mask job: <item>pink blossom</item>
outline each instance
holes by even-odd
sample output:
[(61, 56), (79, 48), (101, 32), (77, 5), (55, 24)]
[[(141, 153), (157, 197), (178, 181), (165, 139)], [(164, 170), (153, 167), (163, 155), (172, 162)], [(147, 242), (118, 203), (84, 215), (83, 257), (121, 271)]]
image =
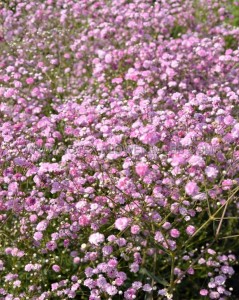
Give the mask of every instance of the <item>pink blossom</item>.
[(226, 179), (222, 181), (222, 189), (225, 190), (230, 190), (234, 184), (232, 180), (230, 179)]
[(144, 144), (153, 145), (155, 145), (159, 140), (159, 133), (153, 131), (149, 131), (151, 132), (148, 132), (142, 135), (141, 139)]
[(140, 226), (136, 225), (133, 225), (131, 228), (131, 233), (136, 235), (137, 234), (140, 232)]
[(202, 157), (197, 155), (193, 155), (189, 160), (189, 164), (193, 166), (197, 166), (202, 167), (206, 164), (205, 163)]
[(110, 53), (107, 53), (105, 57), (105, 61), (108, 65), (109, 64), (112, 62), (112, 57)]
[(217, 177), (218, 173), (218, 171), (215, 167), (211, 166), (208, 166), (205, 168), (205, 172), (208, 178), (213, 178), (213, 179)]
[(30, 85), (34, 83), (34, 79), (31, 77), (30, 77), (26, 79), (26, 83)]
[(42, 232), (35, 232), (33, 236), (36, 241), (40, 241), (43, 237), (43, 236)]
[(90, 243), (97, 246), (103, 242), (104, 242), (105, 238), (103, 234), (96, 232), (98, 233), (94, 233), (90, 235), (89, 240)]
[(128, 226), (130, 223), (130, 219), (125, 217), (120, 217), (122, 218), (118, 218), (115, 222), (115, 228), (121, 231), (125, 230)]
[(17, 182), (13, 182), (9, 184), (8, 188), (9, 194), (13, 196), (13, 195), (17, 193), (18, 189), (18, 183)]
[(196, 230), (194, 226), (190, 225), (188, 227), (187, 225), (186, 232), (188, 235), (193, 235), (194, 234)]
[(177, 229), (173, 228), (175, 229), (171, 229), (170, 232), (171, 237), (176, 238), (178, 238), (180, 235), (180, 233)]
[(46, 248), (51, 251), (54, 251), (57, 247), (57, 245), (55, 241), (50, 241), (46, 243)]
[(199, 193), (199, 188), (195, 182), (191, 181), (187, 183), (185, 187), (185, 191), (189, 196), (193, 196)]
[(53, 271), (58, 273), (58, 271), (59, 273), (61, 269), (60, 269), (59, 265), (53, 265), (52, 268)]
[(200, 290), (200, 295), (203, 296), (207, 296), (208, 294), (208, 290), (204, 289)]
[(48, 222), (46, 220), (42, 220), (44, 221), (39, 222), (36, 227), (36, 230), (39, 231), (45, 231), (48, 225)]
[(147, 175), (148, 173), (148, 169), (149, 169), (147, 164), (146, 164), (142, 162), (141, 162), (137, 164), (135, 168), (136, 169), (136, 173), (141, 177), (143, 177)]

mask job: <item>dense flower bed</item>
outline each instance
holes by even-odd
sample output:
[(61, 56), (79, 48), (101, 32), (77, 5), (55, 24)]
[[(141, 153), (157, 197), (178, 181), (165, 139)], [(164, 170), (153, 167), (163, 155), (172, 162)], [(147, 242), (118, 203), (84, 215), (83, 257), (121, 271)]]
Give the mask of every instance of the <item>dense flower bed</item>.
[(0, 248), (0, 299), (12, 300), (27, 299), (35, 300), (52, 299), (178, 299), (182, 300), (203, 299), (238, 299), (239, 295), (232, 284), (237, 276), (239, 188), (239, 55), (238, 1), (223, 0), (98, 0), (11, 0), (3, 3), (0, 12)]

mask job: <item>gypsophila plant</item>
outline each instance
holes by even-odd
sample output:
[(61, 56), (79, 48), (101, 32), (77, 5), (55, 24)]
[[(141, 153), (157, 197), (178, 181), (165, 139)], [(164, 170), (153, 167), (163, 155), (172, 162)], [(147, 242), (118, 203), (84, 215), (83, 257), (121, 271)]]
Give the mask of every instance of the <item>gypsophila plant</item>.
[(0, 2), (0, 300), (45, 300), (49, 299), (114, 300), (156, 300), (239, 299), (238, 282), (239, 230), (239, 89), (239, 2), (230, 0), (9, 0)]

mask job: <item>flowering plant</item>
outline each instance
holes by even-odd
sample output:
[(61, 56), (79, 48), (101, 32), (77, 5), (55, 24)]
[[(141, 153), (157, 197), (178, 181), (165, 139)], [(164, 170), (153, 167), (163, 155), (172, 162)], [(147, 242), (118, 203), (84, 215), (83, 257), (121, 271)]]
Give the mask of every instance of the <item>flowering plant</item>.
[(2, 3), (0, 10), (0, 266), (0, 299), (12, 300), (29, 299), (33, 300), (56, 299), (181, 299), (238, 299), (237, 280), (239, 185), (239, 77), (239, 53), (238, 2), (226, 0), (165, 0), (161, 1), (145, 0), (45, 0), (13, 0)]

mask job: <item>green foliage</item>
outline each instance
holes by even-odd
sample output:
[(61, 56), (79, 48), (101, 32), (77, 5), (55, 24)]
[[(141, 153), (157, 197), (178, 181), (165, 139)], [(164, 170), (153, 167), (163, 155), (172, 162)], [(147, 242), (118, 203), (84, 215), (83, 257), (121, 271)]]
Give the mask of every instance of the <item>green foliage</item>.
[(232, 15), (232, 18), (228, 18), (227, 21), (230, 24), (236, 27), (238, 27), (239, 25), (239, 5), (236, 5), (234, 0), (230, 0), (227, 8), (228, 8), (229, 13)]
[(232, 35), (228, 35), (224, 37), (225, 45), (225, 49), (231, 49), (236, 50), (238, 47), (238, 42)]
[(185, 33), (186, 33), (187, 30), (188, 29), (178, 24), (174, 24), (176, 25), (172, 28), (171, 34), (170, 36), (175, 39), (179, 37), (181, 35)]

